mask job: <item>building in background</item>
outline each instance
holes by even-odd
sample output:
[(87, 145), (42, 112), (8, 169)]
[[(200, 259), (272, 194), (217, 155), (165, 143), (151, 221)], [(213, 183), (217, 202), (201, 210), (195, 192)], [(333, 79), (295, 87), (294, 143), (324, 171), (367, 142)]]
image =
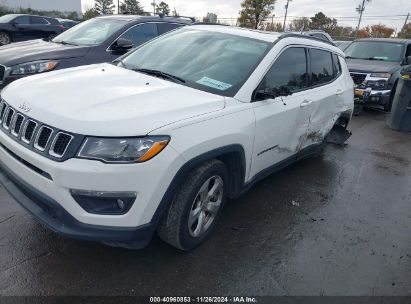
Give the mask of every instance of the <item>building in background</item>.
[(52, 11), (53, 10), (59, 11), (64, 13), (77, 12), (80, 16), (82, 13), (82, 0), (0, 0), (0, 5), (8, 7), (12, 9), (25, 8), (30, 8), (34, 10)]

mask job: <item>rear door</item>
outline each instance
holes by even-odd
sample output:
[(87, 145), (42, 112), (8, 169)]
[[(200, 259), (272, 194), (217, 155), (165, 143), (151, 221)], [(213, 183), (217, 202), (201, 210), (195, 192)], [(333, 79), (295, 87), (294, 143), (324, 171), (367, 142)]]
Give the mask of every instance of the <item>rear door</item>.
[(308, 102), (306, 98), (306, 90), (308, 86), (308, 75), (307, 52), (305, 47), (290, 47), (282, 51), (269, 70), (259, 87), (258, 90), (270, 90), (285, 87), (291, 91), (292, 95), (285, 97), (278, 97), (273, 99), (257, 100), (253, 104), (256, 120), (256, 131), (251, 172), (251, 176), (254, 176), (260, 172), (287, 159), (291, 159), (297, 154), (301, 136), (308, 130), (308, 119), (309, 113), (304, 105)]
[(314, 48), (309, 48), (310, 78), (310, 89), (307, 96), (310, 102), (309, 119), (309, 129), (301, 143), (300, 150), (313, 145), (322, 143), (325, 137), (331, 129), (335, 122), (336, 117), (343, 105), (343, 101), (342, 96), (344, 87), (344, 83), (341, 77), (341, 66), (338, 59), (338, 56), (326, 50)]
[(51, 32), (50, 22), (49, 22), (44, 18), (36, 16), (32, 16), (31, 15), (30, 20), (33, 36), (34, 39), (44, 38), (48, 38)]

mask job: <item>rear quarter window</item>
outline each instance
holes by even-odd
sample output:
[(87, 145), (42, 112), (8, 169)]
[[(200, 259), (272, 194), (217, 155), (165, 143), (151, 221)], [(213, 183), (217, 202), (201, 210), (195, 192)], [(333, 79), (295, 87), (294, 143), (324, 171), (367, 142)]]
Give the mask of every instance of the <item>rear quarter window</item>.
[(159, 35), (161, 35), (170, 31), (174, 30), (183, 26), (182, 24), (164, 23), (158, 23), (158, 31)]

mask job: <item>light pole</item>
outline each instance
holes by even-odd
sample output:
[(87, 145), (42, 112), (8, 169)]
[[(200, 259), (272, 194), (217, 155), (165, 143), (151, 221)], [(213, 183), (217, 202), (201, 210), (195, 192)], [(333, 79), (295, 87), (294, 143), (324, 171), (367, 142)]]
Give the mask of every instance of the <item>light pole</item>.
[(119, 15), (120, 13), (120, 0), (117, 0), (117, 9)]
[(289, 6), (289, 2), (293, 0), (287, 0), (287, 2), (285, 6), (285, 11), (286, 9), (285, 14), (283, 26), (283, 32), (285, 32), (285, 28), (286, 22), (288, 11)]

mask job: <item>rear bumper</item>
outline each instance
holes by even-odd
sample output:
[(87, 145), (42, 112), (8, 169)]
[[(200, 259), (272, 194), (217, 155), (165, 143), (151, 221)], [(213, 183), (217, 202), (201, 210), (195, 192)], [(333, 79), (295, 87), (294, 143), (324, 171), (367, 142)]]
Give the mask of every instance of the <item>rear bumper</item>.
[(60, 235), (76, 239), (112, 243), (133, 242), (133, 248), (143, 248), (148, 244), (155, 230), (155, 226), (151, 223), (146, 224), (135, 228), (116, 227), (92, 225), (79, 222), (72, 216), (58, 203), (46, 195), (29, 185), (10, 170), (0, 160), (0, 182), (4, 187), (23, 208), (33, 215), (36, 219), (49, 228)]

